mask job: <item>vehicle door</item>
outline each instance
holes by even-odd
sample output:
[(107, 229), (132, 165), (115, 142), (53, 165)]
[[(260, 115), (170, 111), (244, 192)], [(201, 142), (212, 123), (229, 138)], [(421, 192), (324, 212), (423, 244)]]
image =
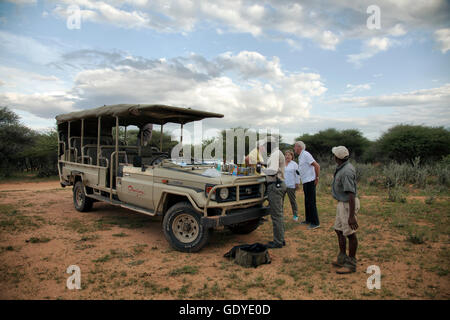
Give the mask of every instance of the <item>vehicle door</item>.
[(154, 209), (153, 186), (153, 167), (149, 166), (143, 170), (141, 167), (123, 166), (121, 174), (122, 176), (117, 178), (117, 193), (120, 200), (126, 203), (152, 210)]

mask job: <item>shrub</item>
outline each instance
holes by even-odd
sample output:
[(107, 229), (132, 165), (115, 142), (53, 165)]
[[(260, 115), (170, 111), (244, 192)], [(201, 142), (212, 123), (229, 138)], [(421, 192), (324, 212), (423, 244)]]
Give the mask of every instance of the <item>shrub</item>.
[(354, 163), (354, 165), (356, 172), (356, 177), (357, 183), (363, 183), (363, 184), (367, 183), (372, 180), (380, 174), (380, 169), (375, 166), (376, 165), (370, 164), (358, 163)]
[(420, 166), (420, 159), (416, 158), (411, 164), (406, 163), (400, 164), (393, 162), (390, 163), (383, 168), (383, 175), (385, 178), (385, 186), (390, 187), (403, 186), (408, 184), (412, 184), (419, 188), (426, 188), (428, 178), (431, 172), (436, 171), (435, 167), (430, 165), (426, 166)]
[(417, 233), (409, 233), (407, 239), (407, 241), (412, 243), (415, 244), (421, 244), (425, 243), (425, 240), (424, 235), (425, 234), (416, 232)]
[(392, 202), (395, 202), (406, 203), (406, 198), (403, 191), (399, 186), (391, 188), (390, 186), (388, 189), (388, 200)]
[(332, 147), (341, 145), (346, 146), (354, 159), (360, 159), (365, 151), (369, 148), (371, 142), (361, 134), (360, 130), (350, 129), (338, 131), (337, 129), (331, 128), (329, 129), (323, 130), (313, 135), (305, 134), (296, 138), (296, 140), (300, 140), (304, 142), (311, 153), (315, 157), (323, 156), (330, 157)]
[(424, 162), (438, 161), (450, 154), (450, 131), (442, 127), (433, 127), (406, 125), (398, 125), (391, 128), (379, 138), (375, 144), (376, 146), (375, 156), (381, 160), (392, 160), (400, 163), (405, 162), (413, 162), (417, 156)]

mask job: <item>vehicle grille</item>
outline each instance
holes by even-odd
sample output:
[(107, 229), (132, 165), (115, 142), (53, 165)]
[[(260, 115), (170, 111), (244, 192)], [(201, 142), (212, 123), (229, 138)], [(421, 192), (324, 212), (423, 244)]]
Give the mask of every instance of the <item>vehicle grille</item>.
[[(239, 190), (239, 196), (240, 200), (242, 200), (256, 198), (260, 197), (260, 184), (253, 184), (255, 185), (250, 185), (240, 186)], [(236, 199), (236, 188), (230, 188), (230, 193), (233, 199)]]
[[(246, 185), (240, 186), (240, 192), (239, 196), (240, 200), (242, 200), (258, 198), (261, 196), (260, 191), (260, 184), (254, 184), (252, 185)], [(236, 187), (229, 187), (229, 196), (226, 200), (222, 200), (221, 198), (216, 196), (216, 201), (219, 202), (223, 202), (236, 201)]]

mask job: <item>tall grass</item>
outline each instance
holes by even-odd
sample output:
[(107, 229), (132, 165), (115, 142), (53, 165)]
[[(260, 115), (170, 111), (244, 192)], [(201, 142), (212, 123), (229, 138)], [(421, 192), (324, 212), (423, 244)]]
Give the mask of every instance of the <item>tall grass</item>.
[[(374, 164), (357, 163), (350, 159), (356, 170), (356, 178), (359, 186), (371, 186), (386, 189), (389, 200), (395, 202), (405, 202), (404, 194), (406, 193), (407, 187), (413, 186), (418, 189), (425, 190), (439, 191), (446, 190), (450, 187), (450, 161), (445, 161), (430, 163), (421, 163), (420, 158), (416, 158), (412, 163), (400, 163), (392, 162), (385, 164), (378, 163)], [(325, 192), (331, 192), (330, 187), (332, 182), (336, 164), (331, 161), (327, 158), (319, 162), (321, 166), (321, 178), (319, 181), (319, 189)]]
[(450, 164), (443, 162), (420, 164), (420, 158), (416, 158), (412, 164), (403, 163), (403, 164), (394, 163), (394, 162), (387, 164), (383, 169), (384, 182), (386, 187), (390, 188), (399, 186), (412, 185), (420, 189), (424, 189), (429, 185), (437, 185), (445, 187), (450, 187)]

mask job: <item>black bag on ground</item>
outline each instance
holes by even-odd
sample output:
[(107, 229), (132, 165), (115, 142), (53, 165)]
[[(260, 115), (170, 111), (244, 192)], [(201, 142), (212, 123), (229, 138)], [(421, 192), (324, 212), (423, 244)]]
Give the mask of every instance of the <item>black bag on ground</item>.
[(267, 246), (258, 242), (253, 244), (247, 244), (239, 245), (234, 247), (228, 252), (223, 256), (232, 259), (234, 258), (236, 264), (246, 267), (256, 267), (262, 264), (270, 264), (271, 260), (268, 251)]

